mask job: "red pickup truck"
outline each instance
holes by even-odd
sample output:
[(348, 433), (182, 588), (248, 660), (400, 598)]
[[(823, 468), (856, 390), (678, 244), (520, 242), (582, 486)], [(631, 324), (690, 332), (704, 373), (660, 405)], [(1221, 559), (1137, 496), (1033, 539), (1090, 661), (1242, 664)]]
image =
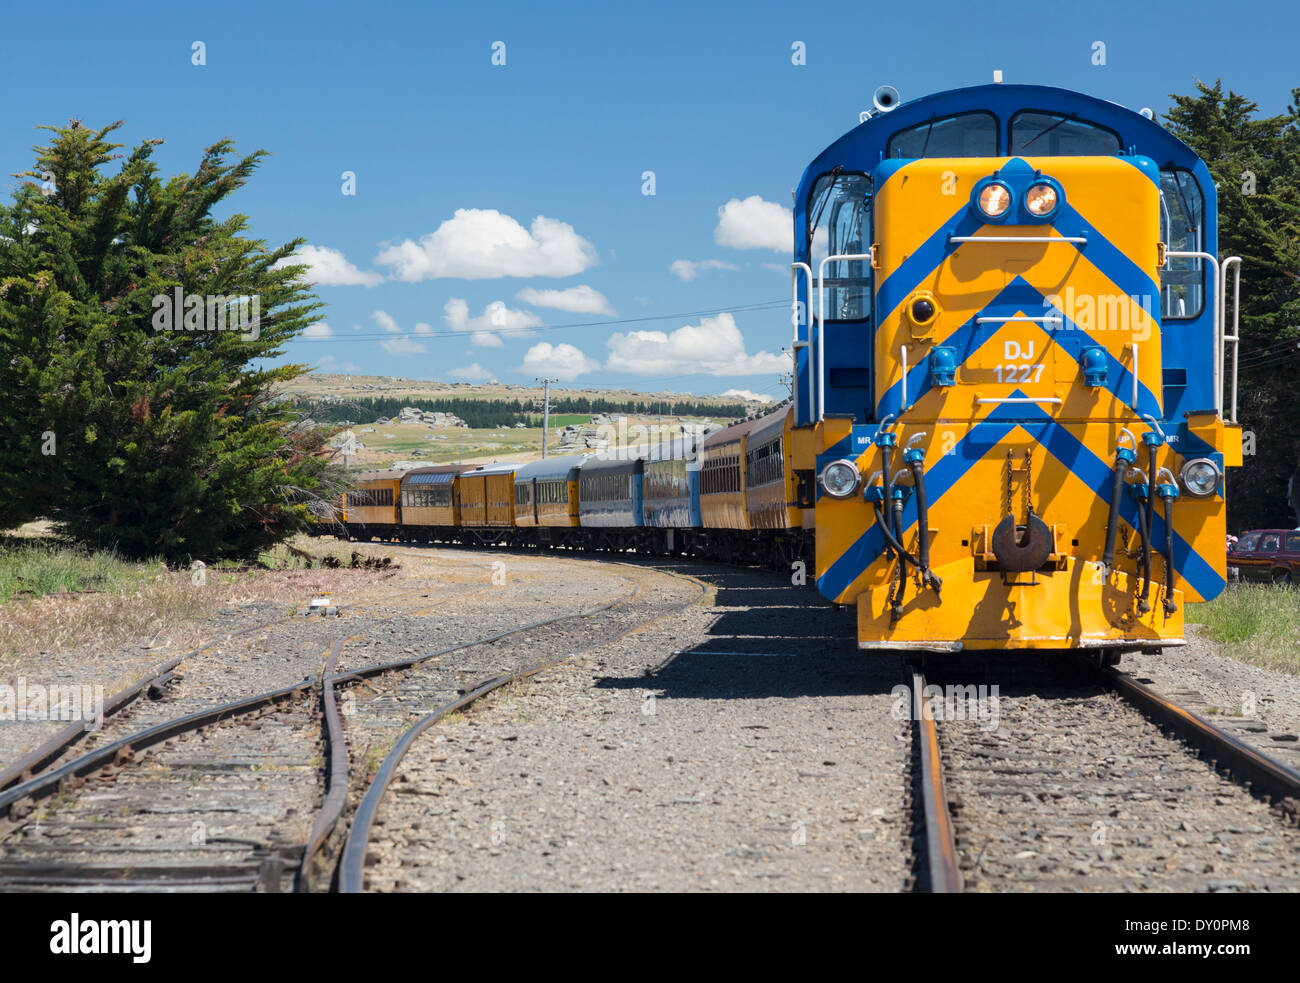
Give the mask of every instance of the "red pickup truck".
[(1242, 581), (1267, 582), (1282, 585), (1290, 585), (1300, 578), (1300, 530), (1267, 529), (1245, 532), (1229, 550), (1227, 557), (1230, 574), (1235, 570)]

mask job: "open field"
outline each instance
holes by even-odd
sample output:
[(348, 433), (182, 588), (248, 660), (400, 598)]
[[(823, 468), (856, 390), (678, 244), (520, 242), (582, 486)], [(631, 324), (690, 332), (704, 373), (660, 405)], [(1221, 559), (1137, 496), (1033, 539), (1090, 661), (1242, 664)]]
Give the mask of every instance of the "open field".
[[(417, 461), (422, 464), (515, 462), (524, 463), (541, 458), (542, 430), (540, 426), (523, 428), (435, 428), (423, 423), (391, 423), (385, 424), (358, 424), (350, 428), (356, 439), (364, 447), (357, 454), (349, 456), (348, 466), (353, 469), (384, 469), (399, 461)], [(664, 425), (674, 428), (683, 423), (711, 423), (721, 425), (731, 422), (727, 417), (709, 418), (662, 416), (628, 416), (626, 426), (629, 431), (638, 426), (650, 427)], [(562, 450), (558, 443), (560, 430), (569, 425), (587, 425), (593, 417), (588, 415), (566, 414), (552, 417), (549, 450), (551, 455), (581, 452), (583, 448), (571, 447)]]
[[(13, 536), (0, 543), (0, 661), (16, 653), (113, 646), (132, 639), (147, 639), (151, 647), (183, 646), (196, 640), (195, 624), (219, 610), (258, 602), (281, 606), (286, 613), (304, 605), (317, 592), (352, 588), (375, 579), (372, 571), (346, 569), (352, 552), (348, 543), (299, 537), (260, 556), (257, 565), (217, 564), (201, 572), (169, 568), (159, 560), (130, 561), (107, 551), (91, 552), (48, 536)], [(329, 555), (340, 562), (341, 569), (306, 568), (303, 553), (319, 558)], [(22, 529), (28, 531), (45, 524), (32, 524)]]

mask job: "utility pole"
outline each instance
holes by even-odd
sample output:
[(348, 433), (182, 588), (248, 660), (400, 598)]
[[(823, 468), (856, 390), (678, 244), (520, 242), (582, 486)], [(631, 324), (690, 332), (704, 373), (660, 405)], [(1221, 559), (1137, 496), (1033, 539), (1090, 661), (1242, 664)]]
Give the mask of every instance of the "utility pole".
[(535, 381), (542, 383), (544, 388), (544, 412), (543, 427), (542, 458), (546, 459), (549, 433), (549, 383), (558, 381), (558, 379), (535, 378)]

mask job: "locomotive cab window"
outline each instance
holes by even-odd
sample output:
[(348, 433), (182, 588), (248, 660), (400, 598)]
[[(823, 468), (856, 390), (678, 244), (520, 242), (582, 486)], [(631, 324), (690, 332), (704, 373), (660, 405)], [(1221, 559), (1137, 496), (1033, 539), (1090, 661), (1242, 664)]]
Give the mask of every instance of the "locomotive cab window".
[[(822, 260), (831, 255), (867, 255), (871, 247), (871, 181), (864, 173), (825, 174), (815, 183), (810, 202), (808, 238), (810, 244), (811, 266), (816, 276)], [(872, 284), (870, 260), (835, 260), (825, 266), (826, 316), (827, 321), (860, 321), (869, 318), (871, 313)]]
[(1094, 123), (1065, 114), (1030, 110), (1017, 113), (1010, 122), (1009, 156), (1114, 156), (1121, 151), (1120, 137), (1113, 131)]
[(913, 159), (944, 157), (985, 157), (998, 156), (998, 121), (993, 115), (985, 112), (970, 112), (932, 119), (897, 132), (889, 138), (886, 148), (886, 157)]
[[(1184, 170), (1162, 170), (1160, 176), (1161, 200), (1161, 234), (1170, 252), (1204, 251), (1204, 199), (1199, 186), (1192, 174)], [(1205, 292), (1203, 262), (1199, 259), (1170, 257), (1161, 273), (1161, 311), (1163, 319), (1191, 319), (1199, 316), (1205, 307)]]

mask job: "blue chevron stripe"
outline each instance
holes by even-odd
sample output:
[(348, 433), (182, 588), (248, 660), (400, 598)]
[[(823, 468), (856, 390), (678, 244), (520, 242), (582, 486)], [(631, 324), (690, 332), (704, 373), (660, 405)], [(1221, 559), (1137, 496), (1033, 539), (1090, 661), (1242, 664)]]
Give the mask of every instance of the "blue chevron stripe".
[[(1019, 426), (1083, 481), (1108, 508), (1112, 467), (1095, 455), (1066, 426), (1059, 424), (1041, 409), (1030, 406), (1028, 411), (1038, 418), (1030, 422), (1010, 418), (1013, 413), (1023, 413), (1025, 404), (1001, 405), (975, 426), (954, 446), (952, 453), (942, 457), (926, 473), (927, 495), (932, 506), (964, 478), (972, 467)], [(883, 537), (874, 522), (818, 579), (819, 590), (827, 598), (837, 597), (884, 552)], [(1212, 566), (1175, 531), (1174, 542), (1175, 569), (1203, 598), (1210, 599), (1221, 592), (1224, 582)], [(1120, 514), (1131, 526), (1137, 522), (1137, 503), (1125, 495)], [(909, 499), (903, 514), (904, 529), (909, 532), (918, 520), (914, 497)], [(1153, 542), (1164, 543), (1164, 518), (1157, 514), (1152, 532)]]
[[(976, 318), (983, 316), (1013, 316), (1016, 311), (1035, 312), (1049, 309), (1044, 295), (1022, 278), (1018, 276), (983, 309), (938, 344), (956, 349), (960, 365), (1002, 328), (1003, 324), (975, 325)], [(1063, 326), (1051, 333), (1054, 342), (1065, 347), (1077, 363), (1085, 345), (1101, 347), (1106, 352), (1108, 371), (1106, 390), (1127, 407), (1132, 393), (1132, 374), (1090, 333), (1080, 328), (1057, 308), (1050, 307), (1062, 316)], [(931, 390), (928, 361), (923, 359), (909, 369), (907, 376), (909, 401), (914, 403)], [(902, 380), (892, 385), (882, 396), (877, 407), (877, 416), (902, 413)], [(1144, 384), (1139, 384), (1139, 407), (1131, 407), (1135, 412), (1161, 417), (1162, 410), (1155, 394)]]

